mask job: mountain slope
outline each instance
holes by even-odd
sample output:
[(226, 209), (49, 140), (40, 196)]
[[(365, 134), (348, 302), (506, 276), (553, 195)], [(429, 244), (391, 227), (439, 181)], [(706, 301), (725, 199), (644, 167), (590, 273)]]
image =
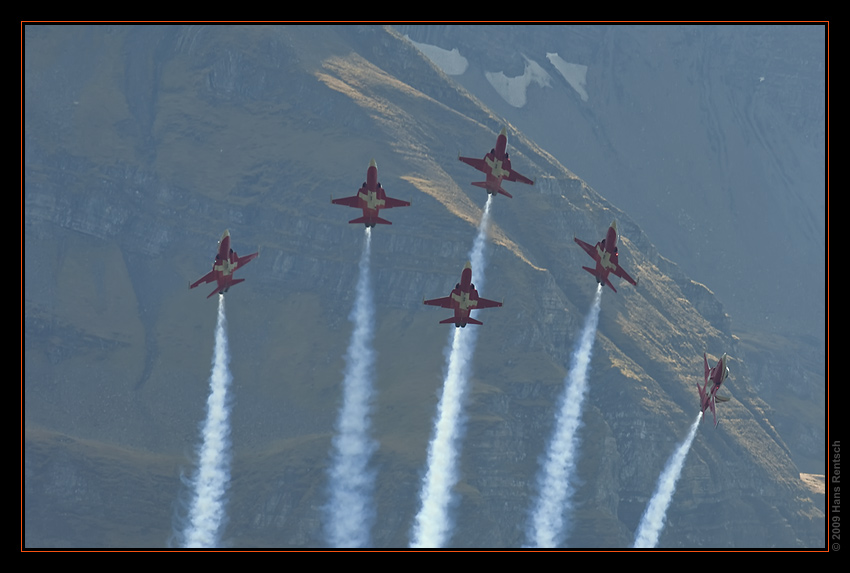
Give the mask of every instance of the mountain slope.
[[(393, 226), (374, 229), (373, 252), (378, 354), (373, 426), (380, 448), (373, 461), (378, 477), (376, 547), (407, 545), (443, 366), (447, 330), (420, 300), (450, 290), (465, 262), (486, 196), (470, 184), (479, 175), (457, 160), (457, 152), (484, 155), (504, 121), (444, 75), (393, 29), (370, 27), (27, 27), (25, 37), (25, 349), (24, 406), (26, 546), (143, 546), (157, 535), (104, 535), (115, 515), (136, 514), (135, 503), (162, 505), (161, 493), (182, 490), (177, 470), (156, 499), (106, 496), (127, 483), (119, 479), (143, 452), (162, 464), (181, 456), (188, 471), (206, 396), (215, 304), (185, 286), (206, 271), (219, 234), (227, 227), (240, 253), (260, 247), (261, 257), (241, 272), (246, 281), (227, 293), (233, 370), (233, 470), (225, 538), (229, 546), (324, 546), (321, 523), (329, 455), (363, 230), (345, 223), (353, 213), (328, 201), (355, 192), (372, 157), (389, 195), (414, 201), (412, 207), (390, 211)], [(823, 521), (752, 383), (722, 306), (707, 287), (693, 281), (659, 252), (634, 222), (509, 124), (511, 161), (537, 184), (495, 199), (484, 296), (506, 301), (482, 318), (467, 409), (453, 546), (521, 546), (539, 458), (548, 438), (571, 347), (596, 285), (580, 268), (588, 259), (570, 237), (598, 240), (614, 217), (621, 226), (621, 261), (641, 283), (604, 293), (579, 462), (581, 508), (570, 546), (627, 546), (665, 460), (695, 414), (702, 351), (731, 353), (734, 368), (718, 429), (701, 428), (671, 509), (662, 546), (820, 546)], [(43, 458), (57, 459), (58, 472), (96, 456), (87, 448), (69, 446), (63, 455), (50, 453), (58, 442), (122, 450), (103, 471), (82, 474), (86, 490), (102, 493), (80, 501), (108, 516), (95, 525), (61, 534), (49, 529), (50, 513), (34, 501), (53, 494)], [(138, 514), (167, 544), (173, 524), (158, 511)], [(706, 501), (718, 499), (726, 509), (707, 511)]]

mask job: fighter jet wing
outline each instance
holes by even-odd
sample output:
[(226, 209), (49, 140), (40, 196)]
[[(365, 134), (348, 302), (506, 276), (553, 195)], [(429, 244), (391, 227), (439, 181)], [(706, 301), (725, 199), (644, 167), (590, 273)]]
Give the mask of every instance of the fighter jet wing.
[(234, 258), (236, 258), (237, 265), (240, 267), (246, 264), (259, 256), (259, 252), (254, 253), (246, 256), (240, 257), (234, 252)]
[(423, 300), (423, 304), (442, 307), (443, 308), (453, 308), (453, 299), (449, 296), (435, 299), (427, 300)]
[(332, 204), (343, 205), (356, 208), (360, 206), (360, 199), (358, 195), (337, 199), (332, 199)]
[(194, 288), (200, 285), (200, 284), (207, 283), (211, 282), (215, 280), (214, 272), (212, 269), (211, 271), (190, 285), (190, 289)]
[(485, 173), (490, 173), (490, 168), (486, 163), (484, 159), (478, 159), (469, 157), (465, 157), (459, 156), (459, 160), (472, 166), (476, 169)]
[(619, 265), (612, 271), (615, 275), (623, 279), (636, 286), (637, 282), (621, 267)]
[(594, 259), (598, 261), (598, 255), (596, 247), (589, 244), (579, 239), (574, 237), (574, 241)]
[(476, 304), (475, 308), (479, 309), (486, 308), (500, 307), (504, 304), (501, 302), (495, 301), (479, 297)]
[(531, 185), (535, 183), (530, 179), (513, 170), (512, 168), (508, 167), (508, 176), (504, 178), (513, 182), (519, 182)]
[(412, 204), (410, 202), (389, 197), (385, 197), (385, 203), (381, 208), (388, 208), (409, 206)]

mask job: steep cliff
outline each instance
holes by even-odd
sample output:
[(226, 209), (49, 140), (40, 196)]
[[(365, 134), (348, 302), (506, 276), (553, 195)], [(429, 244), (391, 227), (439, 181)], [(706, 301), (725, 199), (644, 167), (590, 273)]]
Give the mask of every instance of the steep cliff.
[[(213, 26), (25, 27), (24, 545), (28, 546), (166, 546), (182, 504), (207, 391), (216, 303), (185, 287), (207, 270), (219, 234), (228, 227), (237, 251), (262, 253), (227, 297), (233, 373), (233, 478), (229, 490), (226, 542), (230, 546), (324, 546), (320, 510), (326, 499), (327, 470), (363, 227), (345, 224), (351, 214), (328, 197), (354, 194), (372, 157), (391, 196), (413, 200), (410, 208), (392, 210), (393, 226), (374, 229), (373, 257), (378, 353), (373, 425), (380, 448), (373, 461), (377, 476), (375, 546), (407, 545), (441, 380), (448, 329), (420, 302), (423, 296), (445, 296), (466, 259), (487, 195), (468, 184), (480, 175), (457, 160), (457, 153), (484, 155), (505, 121), (452, 81), (393, 29), (378, 27), (221, 27)], [(577, 523), (568, 545), (619, 548), (628, 544), (665, 460), (698, 411), (694, 383), (702, 378), (702, 352), (731, 354), (733, 373), (717, 430), (705, 423), (690, 454), (661, 541), (662, 547), (822, 546), (823, 514), (801, 481), (769, 407), (761, 400), (723, 307), (706, 285), (695, 282), (655, 248), (642, 228), (509, 124), (511, 160), (537, 183), (494, 201), (484, 296), (505, 300), (504, 307), (489, 312), (479, 335), (466, 414), (453, 546), (520, 547), (534, 483), (575, 338), (596, 284), (580, 267), (588, 262), (571, 237), (597, 242), (614, 217), (621, 225), (620, 259), (640, 282), (605, 292), (581, 437)], [(139, 528), (114, 528), (128, 514)]]

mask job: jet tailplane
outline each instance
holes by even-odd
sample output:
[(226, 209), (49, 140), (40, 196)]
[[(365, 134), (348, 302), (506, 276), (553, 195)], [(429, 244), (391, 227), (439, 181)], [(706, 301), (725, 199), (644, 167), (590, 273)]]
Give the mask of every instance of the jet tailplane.
[(378, 224), (383, 224), (390, 225), (393, 223), (380, 217), (370, 218), (365, 216), (359, 218), (353, 219), (349, 221), (349, 224), (364, 224), (368, 226), (373, 226), (377, 223)]
[(459, 320), (455, 317), (450, 317), (450, 318), (440, 321), (440, 324), (454, 324), (457, 326), (463, 326), (467, 324), (483, 325), (483, 323), (477, 320), (470, 317), (465, 319), (463, 324), (456, 321)]
[(495, 189), (495, 191), (508, 197), (509, 198), (513, 198), (513, 196), (502, 188), (500, 184), (494, 189), (490, 186), (488, 186), (487, 182), (473, 182), (470, 184), (486, 189), (491, 194)]

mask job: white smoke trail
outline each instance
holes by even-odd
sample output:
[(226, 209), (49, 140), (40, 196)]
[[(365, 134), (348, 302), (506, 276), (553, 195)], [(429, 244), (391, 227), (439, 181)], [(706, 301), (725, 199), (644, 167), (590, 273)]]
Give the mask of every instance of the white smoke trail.
[(190, 524), (184, 534), (185, 547), (217, 547), (225, 515), (224, 508), (225, 501), (224, 497), (230, 480), (229, 406), (228, 389), (232, 379), (229, 369), (229, 356), (226, 325), (224, 296), (220, 294), (215, 339), (215, 345), (210, 383), (210, 392), (207, 403), (207, 416), (202, 429), (202, 443), (199, 449), (199, 467), (193, 479), (194, 494), (189, 513)]
[[(421, 508), (415, 519), (411, 547), (442, 547), (448, 538), (452, 524), (448, 514), (452, 499), (451, 490), (457, 480), (458, 441), (460, 437), (462, 408), (469, 374), (469, 363), (473, 354), (477, 335), (476, 326), (464, 328), (453, 328), (454, 332), (450, 334), (450, 351), (447, 347), (447, 369), (442, 395), (439, 401), (433, 436), (428, 450), (427, 469), (420, 494)], [(487, 201), (470, 256), (473, 273), (473, 281), (479, 291), (484, 282), (485, 259), (484, 254), (492, 195), (488, 195)]]
[(677, 448), (671, 456), (661, 474), (655, 491), (641, 519), (635, 539), (633, 547), (638, 548), (652, 548), (656, 546), (660, 534), (665, 524), (667, 510), (670, 504), (687, 455), (694, 439), (702, 415), (701, 411), (692, 425), (686, 438)]
[(603, 285), (599, 284), (589, 313), (585, 320), (577, 346), (571, 358), (572, 367), (565, 380), (566, 388), (561, 400), (554, 432), (541, 473), (538, 479), (540, 491), (528, 533), (531, 543), (539, 547), (555, 548), (563, 534), (563, 517), (570, 509), (570, 498), (573, 492), (570, 482), (576, 467), (576, 452), (578, 445), (577, 431), (581, 422), (582, 406), (587, 386), (587, 376), (598, 323)]
[(484, 255), (484, 249), (486, 242), (488, 232), (490, 211), (493, 195), (488, 194), (488, 196), (472, 249), (469, 256), (475, 278), (476, 288), (480, 293), (481, 288), (484, 283), (484, 273), (486, 262)]
[(374, 328), (374, 307), (370, 282), (370, 258), (371, 228), (366, 227), (365, 242), (359, 266), (359, 275), (354, 306), (348, 319), (355, 323), (345, 359), (346, 363), (343, 386), (343, 402), (337, 422), (337, 433), (333, 440), (334, 454), (329, 476), (330, 488), (330, 499), (325, 509), (327, 518), (326, 533), (330, 544), (335, 547), (363, 547), (369, 544), (369, 535), (374, 516), (374, 510), (371, 506), (374, 484), (374, 473), (367, 468), (370, 458), (377, 446), (369, 436), (370, 422), (370, 404), (375, 357), (373, 346)]

